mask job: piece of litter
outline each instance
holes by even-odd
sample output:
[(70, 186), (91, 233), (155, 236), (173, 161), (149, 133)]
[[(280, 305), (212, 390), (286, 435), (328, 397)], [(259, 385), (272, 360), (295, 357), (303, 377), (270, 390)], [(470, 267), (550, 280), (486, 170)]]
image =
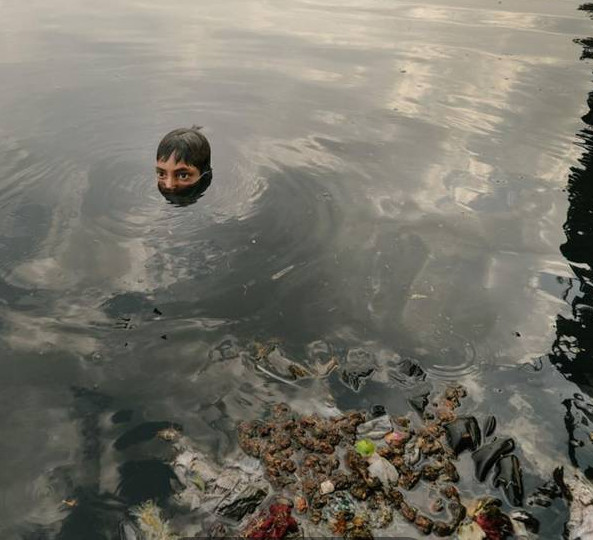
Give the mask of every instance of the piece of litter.
[(271, 280), (275, 280), (279, 279), (287, 274), (295, 268), (295, 265), (291, 265), (279, 271), (271, 276)]
[(322, 495), (328, 494), (334, 492), (335, 488), (334, 484), (329, 480), (326, 480), (320, 484), (320, 491)]

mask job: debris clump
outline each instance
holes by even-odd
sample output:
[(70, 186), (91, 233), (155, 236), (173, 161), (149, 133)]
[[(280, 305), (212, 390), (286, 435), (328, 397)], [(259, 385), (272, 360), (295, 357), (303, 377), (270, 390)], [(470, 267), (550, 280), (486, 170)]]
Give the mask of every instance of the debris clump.
[(148, 501), (131, 510), (131, 513), (142, 536), (141, 537), (146, 540), (177, 540), (179, 537), (173, 533), (168, 522), (163, 519), (161, 511), (157, 505), (152, 501)]
[[(520, 463), (514, 453), (514, 439), (493, 436), (497, 424), (491, 416), (481, 426), (473, 416), (458, 416), (458, 410), (467, 391), (460, 385), (450, 385), (437, 398), (422, 394), (422, 410), (403, 416), (390, 416), (383, 407), (375, 406), (368, 412), (356, 411), (329, 418), (314, 414), (300, 415), (283, 403), (273, 405), (265, 418), (238, 424), (237, 433), (241, 454), (223, 464), (212, 461), (173, 425), (154, 431), (154, 436), (170, 443), (177, 453), (170, 464), (178, 486), (169, 502), (174, 508), (204, 517), (205, 522), (191, 518), (192, 534), (206, 534), (211, 538), (289, 539), (306, 537), (339, 536), (346, 538), (371, 539), (377, 534), (389, 534), (395, 528), (415, 528), (419, 534), (440, 537), (455, 535), (464, 540), (501, 540), (515, 536), (524, 538), (539, 526), (537, 520), (521, 509), (505, 514), (501, 500), (490, 497), (470, 501), (462, 500), (456, 485), (460, 479), (455, 462), (462, 452), (470, 452), (475, 466), (475, 479), (482, 482), (491, 477), (492, 485), (500, 487), (508, 506), (522, 507), (523, 487)], [(148, 502), (132, 511), (133, 519), (124, 523), (124, 540), (176, 538), (154, 504)]]
[(262, 511), (248, 523), (241, 536), (245, 538), (256, 540), (279, 540), (285, 538), (291, 533), (298, 533), (298, 525), (295, 519), (291, 516), (292, 509), (290, 505), (285, 503), (277, 502), (269, 506), (269, 508)]
[[(372, 528), (386, 528), (393, 520), (394, 511), (423, 534), (447, 536), (455, 531), (467, 514), (454, 484), (460, 479), (453, 461), (457, 455), (445, 442), (446, 425), (456, 419), (455, 412), (467, 392), (460, 386), (450, 386), (433, 404), (425, 422), (415, 424), (408, 417), (390, 418), (387, 414), (368, 418), (362, 412), (353, 412), (332, 418), (323, 418), (317, 415), (297, 415), (285, 404), (274, 405), (269, 419), (242, 423), (238, 427), (239, 443), (244, 452), (260, 461), (273, 488), (293, 494), (293, 503), (298, 513), (316, 524), (325, 523), (333, 533), (345, 537), (372, 538)], [(406, 492), (414, 488), (420, 481), (429, 484), (440, 500), (440, 508), (447, 511), (447, 519), (437, 519), (408, 501)]]

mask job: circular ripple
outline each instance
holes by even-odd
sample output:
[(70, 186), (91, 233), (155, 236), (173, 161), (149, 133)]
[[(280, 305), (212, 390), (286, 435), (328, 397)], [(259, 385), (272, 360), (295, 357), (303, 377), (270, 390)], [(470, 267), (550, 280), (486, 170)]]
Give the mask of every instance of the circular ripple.
[(472, 342), (461, 336), (454, 334), (450, 334), (443, 338), (443, 346), (437, 349), (429, 351), (426, 358), (423, 359), (423, 365), (430, 377), (438, 379), (455, 381), (463, 378), (475, 373), (480, 370), (481, 363), (478, 359), (476, 350)]

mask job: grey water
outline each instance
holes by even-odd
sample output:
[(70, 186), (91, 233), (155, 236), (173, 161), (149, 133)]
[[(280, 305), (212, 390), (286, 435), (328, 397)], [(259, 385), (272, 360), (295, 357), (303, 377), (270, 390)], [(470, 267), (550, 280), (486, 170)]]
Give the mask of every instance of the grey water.
[[(557, 465), (593, 472), (593, 374), (591, 355), (593, 237), (590, 115), (592, 23), (587, 6), (568, 0), (433, 0), (424, 3), (395, 0), (227, 0), (29, 1), (1, 1), (0, 70), (0, 538), (113, 538), (115, 522), (106, 509), (74, 519), (61, 501), (72, 496), (111, 505), (117, 496), (131, 504), (164, 493), (159, 474), (163, 449), (139, 445), (124, 453), (113, 444), (129, 428), (147, 422), (174, 422), (215, 460), (236, 450), (235, 424), (260, 417), (271, 403), (287, 401), (295, 410), (329, 412), (382, 405), (395, 414), (409, 413), (408, 399), (418, 389), (392, 375), (399, 358), (413, 359), (426, 376), (421, 384), (436, 389), (457, 381), (469, 390), (464, 410), (480, 419), (495, 414), (500, 434), (514, 438), (528, 492), (547, 480)], [(199, 123), (213, 146), (213, 184), (195, 204), (181, 207), (167, 203), (158, 193), (153, 172), (156, 144), (169, 129)], [(334, 355), (339, 367), (327, 377), (310, 377), (287, 384), (249, 361), (249, 346), (276, 342), (285, 356), (310, 369)], [(568, 514), (560, 501), (539, 517), (545, 523), (541, 537), (558, 538)], [(499, 493), (489, 483), (464, 486), (463, 497)], [(361, 368), (372, 372), (357, 386), (345, 384), (344, 374)]]

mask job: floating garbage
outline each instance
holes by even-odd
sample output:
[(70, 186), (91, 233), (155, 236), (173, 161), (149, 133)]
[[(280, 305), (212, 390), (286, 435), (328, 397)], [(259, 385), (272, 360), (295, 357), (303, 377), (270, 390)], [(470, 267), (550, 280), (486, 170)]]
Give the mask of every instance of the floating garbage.
[(481, 482), (483, 482), (496, 463), (504, 456), (513, 451), (515, 446), (513, 439), (509, 438), (501, 440), (497, 439), (475, 451), (472, 455), (475, 465), (475, 470), (476, 478)]
[(173, 533), (168, 522), (163, 519), (161, 511), (157, 505), (152, 501), (148, 501), (131, 510), (131, 515), (135, 522), (135, 526), (128, 522), (124, 522), (121, 528), (122, 534), (126, 534), (125, 540), (135, 540), (136, 538), (144, 540), (177, 540), (179, 537)]
[(355, 447), (356, 451), (363, 457), (369, 457), (373, 455), (375, 451), (375, 444), (371, 441), (367, 439), (362, 439), (356, 442)]
[(521, 506), (523, 501), (523, 485), (521, 468), (518, 458), (513, 454), (500, 458), (495, 467), (494, 484), (495, 487), (501, 487), (509, 503), (514, 506)]
[(384, 435), (384, 439), (387, 444), (393, 446), (399, 446), (404, 444), (409, 438), (409, 433), (401, 431), (392, 431)]
[(374, 404), (376, 405), (371, 406), (370, 411), (372, 418), (378, 418), (387, 414), (384, 406), (379, 404)]
[[(428, 396), (424, 415), (392, 416), (385, 411), (351, 412), (328, 418), (316, 414), (300, 415), (282, 403), (273, 405), (265, 418), (239, 424), (237, 430), (239, 446), (243, 453), (224, 463), (213, 462), (174, 426), (151, 426), (152, 435), (170, 443), (177, 452), (170, 465), (179, 486), (169, 501), (170, 506), (195, 517), (188, 520), (194, 527), (186, 537), (281, 539), (340, 536), (346, 538), (370, 539), (399, 522), (417, 530), (418, 534), (444, 537), (455, 535), (462, 540), (535, 539), (539, 522), (522, 508), (506, 514), (501, 499), (486, 497), (470, 502), (462, 499), (456, 485), (460, 478), (455, 463), (460, 452), (471, 451), (478, 480), (483, 481), (491, 474), (494, 487), (498, 486), (511, 506), (521, 506), (524, 496), (520, 462), (513, 452), (515, 445), (513, 439), (502, 437), (484, 441), (482, 433), (491, 435), (497, 426), (493, 419), (486, 419), (481, 428), (473, 416), (456, 416), (466, 392), (461, 386), (451, 385), (435, 398)], [(590, 516), (593, 505), (593, 491), (583, 478), (572, 477), (565, 482), (556, 473), (555, 482), (527, 500), (545, 500), (545, 494), (564, 497), (571, 502), (571, 540), (593, 527)], [(156, 504), (148, 502), (136, 507), (120, 527), (122, 540), (168, 540), (176, 537)], [(424, 496), (411, 493), (417, 487)], [(164, 428), (170, 436), (159, 433)]]
[(326, 495), (327, 494), (332, 493), (335, 491), (335, 487), (331, 480), (324, 480), (320, 485), (320, 491), (322, 495)]
[(357, 427), (357, 434), (358, 438), (361, 438), (373, 440), (379, 440), (383, 439), (386, 433), (390, 433), (393, 428), (391, 421), (388, 415), (384, 414), (373, 418)]
[(157, 431), (156, 436), (160, 439), (164, 441), (171, 442), (177, 440), (181, 435), (181, 430), (175, 427), (168, 427)]
[(407, 387), (412, 387), (417, 385), (426, 379), (426, 373), (417, 360), (409, 358), (404, 358), (398, 362), (390, 372), (390, 378), (396, 381), (401, 385)]
[(264, 510), (252, 520), (248, 524), (240, 536), (244, 538), (258, 540), (279, 540), (289, 537), (291, 533), (299, 533), (298, 525), (292, 514), (292, 507), (288, 504), (279, 502), (271, 505), (268, 509)]
[(504, 540), (513, 535), (513, 526), (510, 519), (501, 509), (502, 502), (496, 498), (489, 498), (478, 499), (474, 508), (470, 508), (469, 515), (485, 534), (484, 538), (488, 540)]
[(483, 426), (484, 437), (488, 437), (493, 434), (496, 428), (496, 419), (494, 416), (490, 415), (485, 420)]
[(345, 367), (341, 374), (341, 379), (344, 384), (354, 391), (358, 392), (364, 384), (368, 378), (372, 376), (375, 371), (375, 368), (347, 369)]
[(227, 498), (219, 504), (216, 510), (219, 515), (237, 521), (237, 522), (247, 515), (253, 513), (259, 506), (268, 494), (267, 488), (262, 485), (254, 484), (246, 487), (238, 492), (231, 492)]
[(425, 409), (429, 402), (429, 398), (430, 392), (426, 391), (411, 397), (408, 401), (411, 406), (414, 410), (420, 414), (424, 413)]
[(522, 511), (515, 511), (509, 515), (505, 514), (502, 510), (502, 500), (490, 497), (479, 498), (468, 506), (468, 517), (459, 528), (457, 534), (458, 540), (502, 540), (513, 538), (517, 540), (533, 540), (538, 537), (534, 535), (539, 530), (539, 524), (535, 518), (526, 512)]
[(562, 496), (562, 491), (561, 486), (564, 486), (563, 472), (563, 468), (559, 467), (553, 471), (552, 478), (546, 482), (532, 493), (531, 493), (527, 499), (527, 505), (532, 506), (548, 507), (552, 504), (553, 500)]
[(346, 353), (345, 364), (341, 372), (341, 379), (343, 383), (355, 392), (359, 391), (367, 381), (367, 379), (371, 378), (376, 371), (375, 362), (375, 358), (373, 354), (361, 348), (353, 348)]
[(182, 428), (179, 424), (164, 421), (162, 422), (145, 422), (127, 431), (114, 442), (114, 448), (120, 451), (125, 449), (138, 443), (148, 441), (156, 437), (168, 441), (173, 440), (181, 434)]
[[(569, 511), (569, 519), (565, 527), (565, 537), (569, 540), (586, 540), (593, 539), (593, 484), (580, 470), (576, 469), (566, 473), (562, 467), (558, 467), (553, 471), (552, 478), (532, 493), (527, 499), (527, 505), (534, 506), (549, 507), (554, 499), (562, 498), (567, 502)], [(521, 511), (519, 515), (512, 515), (515, 521), (521, 522), (530, 533), (538, 533), (539, 524), (528, 514)]]
[(272, 342), (263, 343), (255, 342), (249, 346), (249, 358), (252, 362), (255, 369), (276, 380), (293, 386), (297, 380), (314, 377), (319, 378), (327, 377), (338, 365), (337, 357), (331, 355), (324, 364), (318, 361), (313, 365), (307, 366), (290, 359), (282, 349), (278, 343)]
[(527, 512), (522, 510), (514, 510), (509, 515), (510, 518), (513, 525), (515, 536), (522, 539), (526, 539), (537, 538), (540, 526), (539, 521), (533, 516)]
[[(239, 443), (244, 452), (260, 461), (273, 488), (292, 494), (292, 500), (300, 519), (305, 518), (315, 524), (324, 523), (332, 533), (347, 537), (372, 538), (372, 528), (385, 528), (393, 521), (394, 511), (424, 534), (433, 533), (438, 536), (452, 535), (467, 514), (454, 483), (460, 479), (453, 461), (455, 454), (445, 443), (445, 423), (455, 419), (454, 410), (458, 407), (465, 392), (460, 386), (448, 387), (431, 410), (432, 420), (414, 424), (408, 417), (392, 418), (387, 414), (376, 417), (359, 412), (353, 412), (334, 418), (324, 418), (317, 415), (299, 416), (283, 404), (274, 406), (269, 419), (243, 423), (238, 426)], [(448, 518), (444, 520), (431, 517), (430, 510), (423, 511), (408, 501), (406, 492), (420, 482), (432, 485), (440, 500), (441, 511), (446, 508)]]
[(459, 417), (445, 425), (447, 440), (449, 445), (457, 455), (466, 450), (475, 450), (479, 447), (481, 440), (481, 436), (480, 429), (476, 420), (474, 417)]
[(462, 524), (459, 528), (457, 535), (458, 540), (484, 540), (486, 537), (484, 532), (480, 526), (476, 522), (472, 521), (471, 522)]
[(569, 520), (566, 527), (568, 532), (568, 540), (587, 540), (593, 538), (593, 484), (579, 470), (575, 470), (568, 474), (564, 473), (561, 478), (561, 487), (564, 497), (569, 501)]
[(259, 465), (242, 462), (222, 467), (214, 463), (205, 455), (192, 447), (185, 438), (177, 446), (184, 449), (176, 457), (172, 464), (176, 476), (183, 488), (174, 495), (175, 500), (178, 505), (187, 507), (191, 510), (199, 509), (236, 522), (241, 521), (245, 516), (254, 513), (269, 494), (269, 485), (263, 478), (263, 472)]
[(399, 473), (392, 463), (383, 457), (377, 454), (372, 454), (369, 458), (368, 472), (371, 478), (375, 478), (379, 480), (384, 487), (388, 488), (397, 483), (399, 477)]

